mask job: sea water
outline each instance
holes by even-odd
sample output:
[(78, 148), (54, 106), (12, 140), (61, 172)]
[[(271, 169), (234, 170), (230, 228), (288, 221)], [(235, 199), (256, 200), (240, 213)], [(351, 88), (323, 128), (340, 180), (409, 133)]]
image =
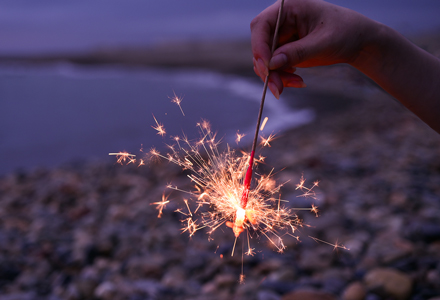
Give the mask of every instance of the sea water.
[[(152, 147), (163, 149), (166, 143), (171, 143), (170, 137), (185, 134), (190, 140), (199, 138), (196, 124), (203, 119), (209, 121), (218, 138), (234, 147), (245, 147), (251, 144), (258, 112), (262, 89), (262, 82), (256, 80), (204, 71), (145, 69), (131, 69), (119, 67), (81, 67), (68, 64), (58, 64), (44, 67), (0, 66), (0, 175), (19, 169), (29, 169), (37, 167), (50, 167), (76, 160), (105, 160), (109, 152), (128, 151), (137, 154), (142, 147), (146, 152)], [(308, 122), (314, 118), (311, 110), (292, 110), (282, 101), (278, 101), (268, 93), (263, 116), (270, 118), (262, 134), (267, 135)], [(157, 125), (154, 119), (165, 126), (167, 133), (165, 137), (159, 136), (153, 127)], [(237, 132), (246, 134), (239, 146), (235, 142), (235, 136)], [(180, 97), (182, 110), (171, 100), (174, 95)]]

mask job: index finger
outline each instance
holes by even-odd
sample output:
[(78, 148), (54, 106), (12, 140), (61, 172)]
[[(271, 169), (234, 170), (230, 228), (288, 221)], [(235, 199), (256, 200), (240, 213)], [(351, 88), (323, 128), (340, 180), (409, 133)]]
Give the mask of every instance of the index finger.
[(278, 1), (272, 5), (267, 8), (252, 20), (251, 25), (251, 43), (253, 55), (257, 62), (260, 58), (266, 67), (266, 69), (269, 65), (269, 62), (272, 56), (271, 49), (272, 41), (276, 23), (279, 7)]

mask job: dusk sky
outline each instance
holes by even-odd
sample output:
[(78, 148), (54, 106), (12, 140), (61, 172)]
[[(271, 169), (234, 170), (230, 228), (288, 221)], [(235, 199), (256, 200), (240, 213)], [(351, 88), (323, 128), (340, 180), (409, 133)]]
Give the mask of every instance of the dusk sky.
[[(201, 39), (249, 38), (249, 24), (253, 17), (274, 1), (270, 0), (225, 0), (221, 1), (193, 0), (184, 1), (178, 0), (144, 1), (135, 0), (121, 1), (110, 0), (93, 2), (82, 0), (71, 2), (41, 1), (36, 2), (31, 0), (13, 1), (0, 0), (0, 54), (17, 55), (21, 54), (87, 51), (99, 47), (136, 46), (172, 40)], [(391, 0), (387, 1), (333, 0), (333, 3), (351, 8), (388, 25), (404, 33), (408, 33), (440, 27), (439, 13), (440, 9), (440, 2), (436, 0)]]

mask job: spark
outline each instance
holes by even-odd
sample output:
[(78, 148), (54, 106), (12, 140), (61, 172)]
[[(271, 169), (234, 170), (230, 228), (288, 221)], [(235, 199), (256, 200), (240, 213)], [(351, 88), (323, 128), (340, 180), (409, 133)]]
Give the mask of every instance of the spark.
[(318, 215), (319, 211), (317, 207), (318, 206), (316, 206), (313, 204), (312, 203), (310, 211), (314, 213), (315, 213), (316, 217), (320, 216), (319, 215), (319, 213)]
[(260, 128), (260, 131), (264, 131), (262, 130), (264, 129), (266, 124), (268, 120), (268, 117), (265, 117)]
[(247, 134), (240, 134), (237, 130), (236, 136), (236, 140), (235, 140), (237, 144), (241, 141), (241, 139)]
[(240, 284), (244, 284), (245, 282), (245, 275), (244, 274), (240, 274), (239, 281)]
[(168, 200), (168, 196), (164, 196), (166, 195), (164, 193), (162, 196), (162, 201), (149, 204), (152, 205), (157, 205), (156, 209), (159, 211), (158, 214), (158, 218), (162, 218), (161, 217), (163, 214), (163, 210), (170, 201)]
[(275, 134), (270, 134), (266, 139), (265, 137), (260, 135), (261, 141), (260, 146), (261, 144), (264, 148), (266, 146), (271, 147), (270, 142), (272, 142), (275, 138)]
[(334, 249), (332, 250), (342, 249), (347, 250), (351, 250), (342, 244), (339, 244), (337, 240), (334, 244), (317, 238), (310, 236), (308, 237), (318, 242), (323, 243), (328, 245), (333, 246)]
[(258, 162), (263, 163), (265, 160), (267, 158), (261, 155), (259, 155), (259, 157), (257, 161)]
[[(300, 181), (296, 186), (296, 190), (300, 190), (304, 193), (299, 197), (310, 197), (314, 199), (317, 199), (316, 194), (314, 190), (315, 187), (318, 187), (319, 183), (319, 181), (315, 181), (312, 186), (312, 187), (309, 188), (305, 186), (305, 182), (306, 180), (302, 174)], [(315, 212), (316, 215), (318, 213), (317, 208), (315, 208), (311, 211)]]
[(109, 153), (110, 156), (116, 156), (117, 158), (117, 163), (122, 164), (126, 163), (128, 164), (132, 162), (134, 156), (135, 158), (136, 156), (136, 155), (128, 153), (129, 152), (120, 152), (116, 153)]
[[(234, 246), (241, 233), (245, 232), (248, 240), (247, 251), (241, 251), (247, 255), (254, 255), (254, 250), (250, 244), (249, 237), (255, 235), (260, 237), (264, 236), (281, 254), (286, 247), (283, 241), (283, 236), (291, 236), (299, 241), (296, 231), (304, 225), (301, 219), (297, 216), (296, 211), (307, 210), (318, 216), (318, 208), (313, 204), (308, 208), (292, 208), (287, 205), (288, 201), (281, 198), (280, 193), (281, 187), (286, 183), (278, 184), (273, 177), (274, 173), (273, 169), (267, 174), (261, 174), (257, 172), (259, 165), (263, 163), (264, 157), (253, 160), (253, 171), (255, 179), (247, 191), (247, 204), (242, 206), (243, 185), (247, 176), (251, 154), (243, 151), (237, 152), (227, 145), (223, 150), (219, 150), (220, 141), (216, 137), (216, 133), (212, 132), (209, 121), (203, 120), (197, 124), (200, 135), (199, 139), (191, 141), (184, 135), (171, 137), (171, 144), (167, 146), (168, 152), (162, 153), (152, 147), (147, 155), (151, 161), (163, 159), (191, 172), (187, 176), (194, 185), (191, 189), (180, 188), (171, 184), (167, 184), (166, 188), (188, 195), (190, 197), (183, 199), (186, 208), (175, 210), (182, 215), (182, 232), (187, 232), (191, 238), (199, 230), (206, 228), (210, 240), (210, 235), (223, 225), (231, 228), (235, 237)], [(320, 183), (316, 180), (310, 188), (305, 185), (306, 181), (302, 175), (300, 181), (295, 187), (302, 192), (301, 197), (310, 197), (317, 200), (315, 189)], [(123, 152), (109, 154), (118, 156), (118, 162), (127, 164), (134, 163), (135, 155)], [(163, 211), (169, 202), (168, 197), (163, 195), (162, 200), (154, 203), (159, 211), (158, 217), (162, 217)], [(268, 143), (275, 138), (272, 133), (264, 143)], [(157, 126), (162, 126), (156, 120)], [(144, 163), (142, 159), (139, 164)]]
[(152, 128), (156, 130), (158, 135), (164, 136), (166, 133), (164, 126), (158, 122), (154, 115), (153, 116), (153, 117), (155, 121), (157, 126), (152, 126)]
[(177, 104), (181, 111), (183, 115), (184, 117), (185, 115), (181, 106), (181, 103), (183, 99), (183, 97), (178, 97), (174, 91), (173, 90), (174, 95), (173, 97), (169, 97), (171, 100), (171, 102)]
[[(273, 170), (267, 175), (254, 174), (256, 178), (254, 185), (249, 191), (247, 204), (244, 209), (240, 204), (243, 188), (243, 184), (248, 166), (250, 154), (245, 152), (238, 153), (226, 145), (225, 150), (220, 151), (218, 147), (219, 143), (211, 129), (209, 122), (204, 120), (197, 124), (200, 134), (200, 138), (192, 142), (184, 136), (179, 138), (173, 137), (174, 144), (168, 147), (169, 152), (163, 154), (153, 148), (150, 151), (150, 159), (164, 159), (179, 166), (183, 169), (191, 171), (188, 177), (195, 185), (193, 190), (187, 190), (168, 184), (166, 188), (190, 195), (189, 199), (184, 199), (185, 209), (175, 210), (184, 216), (182, 232), (188, 232), (190, 236), (202, 228), (207, 228), (209, 235), (223, 225), (231, 227), (236, 239), (244, 232), (265, 236), (276, 247), (279, 252), (283, 252), (285, 248), (282, 237), (287, 234), (293, 236), (298, 227), (303, 227), (302, 222), (295, 213), (295, 209), (285, 206), (287, 200), (283, 200), (279, 197), (280, 189), (283, 184), (277, 184), (273, 177)], [(254, 249), (248, 244), (247, 255), (254, 255)], [(263, 159), (253, 161), (256, 169)], [(301, 190), (306, 189), (304, 179), (301, 183)], [(317, 206), (307, 209), (317, 211)], [(312, 188), (307, 192), (311, 193)]]

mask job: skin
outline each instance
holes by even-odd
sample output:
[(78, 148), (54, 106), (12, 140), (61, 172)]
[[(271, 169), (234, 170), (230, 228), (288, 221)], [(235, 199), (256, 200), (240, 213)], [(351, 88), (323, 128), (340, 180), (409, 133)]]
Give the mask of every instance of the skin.
[(347, 63), (364, 73), (440, 134), (440, 60), (412, 43), (396, 31), (382, 24), (372, 20), (352, 10), (319, 0), (285, 0), (280, 26), (278, 47), (272, 55), (270, 51), (280, 0), (259, 14), (251, 23), (252, 47), (255, 73), (264, 80), (269, 71), (269, 88), (277, 99), (285, 87), (305, 87), (302, 78), (295, 74), (296, 67), (304, 68), (342, 63)]

